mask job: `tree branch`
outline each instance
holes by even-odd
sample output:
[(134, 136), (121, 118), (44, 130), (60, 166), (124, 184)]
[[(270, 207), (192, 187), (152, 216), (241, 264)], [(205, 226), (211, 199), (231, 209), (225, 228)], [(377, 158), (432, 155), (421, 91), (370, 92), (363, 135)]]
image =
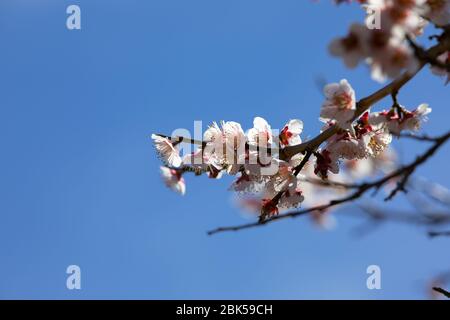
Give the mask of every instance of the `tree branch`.
[[(450, 30), (445, 30), (443, 34), (439, 37), (441, 41), (439, 43), (423, 52), (429, 58), (426, 60), (421, 60), (418, 68), (413, 72), (406, 72), (398, 78), (372, 94), (358, 101), (353, 121), (360, 116), (374, 104), (389, 95), (394, 95), (408, 82), (431, 60), (435, 59), (441, 54), (450, 50)], [(297, 153), (305, 153), (306, 149), (313, 150), (317, 149), (322, 143), (337, 133), (339, 129), (337, 125), (334, 125), (321, 133), (314, 138), (310, 140), (300, 144), (292, 146), (288, 146), (279, 150), (279, 158), (282, 160), (288, 160)], [(159, 133), (158, 135), (169, 139), (177, 144), (183, 142), (204, 146), (207, 142), (190, 139), (183, 137), (170, 137)]]
[(437, 292), (442, 294), (443, 295), (448, 298), (450, 298), (450, 292), (447, 291), (439, 287), (433, 287), (433, 290)]
[(206, 142), (204, 141), (197, 140), (184, 137), (180, 136), (175, 136), (173, 137), (162, 134), (154, 134), (163, 138), (169, 139), (174, 145), (178, 144), (182, 142), (187, 143), (194, 145), (199, 145), (204, 147), (206, 144)]
[[(374, 93), (362, 99), (357, 102), (357, 108), (354, 117), (356, 119), (372, 106), (372, 105), (389, 95), (395, 94), (397, 92), (419, 72), (428, 62), (422, 60), (417, 70), (411, 73), (406, 72), (400, 77)], [(321, 133), (313, 139), (299, 145), (287, 147), (281, 150), (285, 158), (289, 158), (298, 153), (303, 152), (308, 148), (315, 148), (317, 147), (332, 136), (338, 131), (338, 127), (334, 125)], [(446, 31), (442, 36), (441, 42), (425, 51), (427, 57), (435, 59), (441, 54), (449, 50), (450, 50), (450, 32)]]
[(406, 138), (419, 141), (432, 142), (436, 141), (435, 140), (435, 137), (432, 137), (425, 134), (421, 135), (419, 135), (411, 133), (408, 133), (404, 132), (406, 133), (401, 133), (395, 136), (399, 138)]
[(414, 161), (407, 165), (401, 167), (397, 170), (381, 178), (369, 183), (362, 183), (349, 195), (339, 199), (333, 200), (326, 204), (316, 206), (297, 211), (290, 212), (271, 217), (261, 222), (256, 222), (235, 226), (217, 228), (208, 232), (208, 235), (212, 235), (216, 233), (228, 231), (236, 231), (266, 225), (266, 224), (287, 218), (293, 218), (313, 212), (321, 212), (329, 208), (358, 199), (369, 190), (374, 189), (378, 190), (386, 183), (394, 178), (403, 177), (399, 184), (397, 186), (385, 200), (391, 199), (404, 185), (410, 176), (415, 170), (419, 166), (425, 162), (429, 158), (450, 138), (450, 131), (445, 134), (436, 138), (434, 144), (424, 153), (416, 158)]
[(428, 234), (431, 238), (442, 236), (450, 236), (450, 230), (448, 231), (429, 231)]

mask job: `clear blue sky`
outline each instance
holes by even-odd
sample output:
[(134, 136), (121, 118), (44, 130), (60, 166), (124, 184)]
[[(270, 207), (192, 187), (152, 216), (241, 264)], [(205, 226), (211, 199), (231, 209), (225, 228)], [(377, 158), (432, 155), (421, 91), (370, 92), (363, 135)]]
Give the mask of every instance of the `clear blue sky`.
[[(0, 298), (352, 298), (424, 298), (426, 280), (450, 267), (449, 239), (427, 239), (424, 230), (417, 227), (388, 224), (363, 238), (356, 238), (350, 231), (364, 221), (337, 214), (339, 227), (331, 232), (320, 231), (306, 218), (281, 222), (263, 228), (208, 237), (205, 231), (218, 226), (247, 222), (233, 203), (232, 196), (227, 190), (230, 180), (215, 181), (187, 176), (187, 195), (181, 197), (165, 188), (160, 182), (159, 167), (149, 136), (153, 132), (169, 133), (176, 128), (192, 129), (193, 121), (236, 120), (249, 128), (255, 115), (269, 119), (273, 127), (280, 128), (289, 118), (301, 118), (305, 123), (305, 136), (314, 136), (320, 128), (318, 118), (321, 96), (316, 80), (324, 77), (330, 82), (347, 77), (361, 97), (381, 86), (371, 80), (364, 65), (355, 70), (346, 70), (340, 61), (329, 56), (325, 48), (333, 37), (344, 34), (351, 22), (363, 19), (362, 12), (355, 6), (334, 7), (330, 1), (206, 0), (83, 0), (1, 0), (0, 5), (0, 106), (1, 110), (0, 249)], [(425, 69), (399, 96), (403, 104), (414, 107), (421, 102), (428, 102), (433, 110), (425, 130), (433, 135), (448, 129), (448, 89)], [(420, 169), (420, 174), (446, 185), (450, 177), (448, 166), (449, 148), (445, 147), (427, 166)], [(82, 31), (66, 30), (66, 6), (77, 3), (82, 9)], [(369, 291), (366, 287), (366, 267), (375, 263), (382, 268), (382, 290)], [(66, 267), (71, 264), (80, 265), (82, 273), (82, 290), (66, 290)], [(408, 142), (401, 147), (403, 158), (410, 159), (421, 149)], [(406, 202), (399, 199), (390, 206), (408, 208)]]

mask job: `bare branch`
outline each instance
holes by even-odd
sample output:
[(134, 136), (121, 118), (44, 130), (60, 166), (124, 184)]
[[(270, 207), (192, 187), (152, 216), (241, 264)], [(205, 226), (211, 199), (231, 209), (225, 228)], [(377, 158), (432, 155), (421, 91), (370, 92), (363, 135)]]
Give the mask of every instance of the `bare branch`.
[(413, 181), (409, 183), (410, 188), (420, 192), (424, 193), (424, 195), (433, 200), (436, 201), (442, 205), (450, 208), (450, 190), (441, 185), (427, 180), (422, 177), (417, 177)]
[(448, 231), (429, 231), (428, 234), (431, 238), (442, 236), (450, 236), (450, 230)]
[(356, 189), (358, 188), (362, 185), (357, 183), (354, 184), (341, 182), (329, 180), (325, 180), (316, 178), (304, 178), (304, 180), (303, 181), (317, 185), (325, 187), (328, 187), (342, 189)]
[(450, 298), (450, 292), (447, 291), (439, 287), (433, 287), (433, 290), (444, 295), (445, 297)]
[(448, 133), (440, 137), (435, 139), (435, 144), (426, 152), (417, 158), (415, 162), (408, 166), (403, 167), (404, 171), (401, 175), (401, 180), (397, 184), (397, 185), (385, 199), (385, 201), (391, 200), (397, 193), (397, 192), (402, 191), (406, 192), (405, 186), (408, 180), (414, 171), (417, 166), (425, 162), (428, 158), (432, 156), (435, 152), (450, 136), (450, 131)]
[(412, 38), (407, 35), (406, 38), (411, 47), (413, 48), (415, 56), (420, 60), (431, 65), (447, 71), (448, 72), (450, 72), (450, 64), (448, 63), (443, 63), (436, 59), (438, 57), (430, 56), (427, 51), (416, 43), (415, 42)]
[(433, 226), (446, 224), (450, 223), (450, 212), (448, 211), (438, 212), (440, 211), (432, 211), (414, 212), (395, 210), (378, 207), (374, 205), (359, 204), (358, 206), (371, 220), (376, 222), (387, 221), (407, 223), (411, 224)]
[(419, 141), (429, 142), (433, 142), (437, 139), (434, 137), (432, 137), (425, 134), (421, 135), (419, 135), (411, 133), (405, 133), (407, 132), (396, 135), (396, 137), (401, 138), (406, 138)]

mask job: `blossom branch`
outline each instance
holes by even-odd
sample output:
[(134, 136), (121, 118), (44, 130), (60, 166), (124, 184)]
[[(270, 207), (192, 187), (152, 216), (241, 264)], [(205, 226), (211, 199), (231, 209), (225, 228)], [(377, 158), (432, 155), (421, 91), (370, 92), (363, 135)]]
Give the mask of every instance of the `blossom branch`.
[[(295, 183), (303, 179), (297, 177), (314, 154), (314, 175), (326, 180), (329, 172), (338, 175), (340, 165), (345, 160), (349, 166), (356, 166), (350, 161), (372, 161), (372, 166), (378, 171), (380, 162), (388, 165), (389, 156), (381, 156), (391, 142), (393, 135), (400, 136), (402, 130), (417, 131), (431, 109), (425, 103), (411, 111), (400, 105), (397, 98), (400, 89), (407, 83), (427, 64), (435, 65), (435, 60), (450, 51), (450, 29), (444, 28), (442, 34), (437, 37), (439, 43), (425, 51), (409, 39), (415, 50), (415, 56), (405, 47), (387, 45), (392, 34), (390, 29), (379, 32), (367, 30), (357, 26), (351, 29), (350, 38), (338, 41), (338, 45), (349, 46), (356, 51), (350, 60), (346, 60), (347, 65), (354, 66), (354, 61), (380, 54), (372, 65), (372, 69), (395, 79), (377, 91), (356, 102), (354, 91), (346, 79), (324, 86), (325, 100), (322, 105), (320, 119), (328, 127), (313, 139), (302, 143), (300, 136), (303, 129), (303, 122), (297, 119), (289, 120), (278, 137), (281, 149), (273, 148), (275, 140), (270, 126), (266, 120), (260, 117), (255, 117), (252, 128), (246, 134), (239, 123), (232, 121), (222, 121), (219, 126), (215, 121), (206, 131), (201, 141), (183, 137), (170, 137), (162, 135), (152, 135), (157, 152), (166, 166), (161, 168), (165, 184), (183, 195), (185, 191), (183, 172), (207, 173), (210, 178), (219, 178), (222, 174), (239, 175), (232, 187), (235, 192), (256, 193), (260, 199), (248, 199), (249, 206), (260, 209), (259, 222), (242, 226), (218, 229), (219, 231), (238, 230), (288, 217), (293, 217), (310, 212), (322, 212), (327, 208), (358, 199), (370, 189), (377, 190), (396, 177), (397, 185), (385, 199), (390, 200), (400, 191), (406, 192), (406, 186), (416, 168), (427, 160), (448, 138), (448, 134), (434, 139), (429, 137), (415, 138), (419, 140), (433, 142), (433, 146), (408, 166), (404, 166), (382, 178), (369, 183), (345, 183), (321, 182), (325, 186), (348, 189), (352, 193), (323, 205), (279, 215), (279, 211), (297, 207), (304, 199), (303, 192)], [(394, 103), (390, 109), (377, 112), (368, 112), (370, 107), (390, 94)], [(175, 146), (183, 142), (199, 145), (198, 151), (181, 156)], [(368, 41), (367, 45), (373, 49), (372, 53), (365, 51), (365, 46), (358, 46), (358, 41)], [(268, 175), (262, 172), (269, 169), (276, 165), (279, 171)], [(310, 166), (304, 170), (306, 179), (312, 174)], [(268, 151), (265, 156), (258, 153), (263, 149)], [(390, 50), (386, 58), (383, 50)], [(360, 31), (369, 37), (361, 37)]]
[[(434, 144), (426, 152), (419, 156), (412, 162), (409, 165), (403, 166), (397, 170), (381, 178), (369, 183), (363, 183), (351, 194), (342, 198), (330, 201), (328, 204), (320, 205), (297, 211), (290, 212), (271, 217), (262, 222), (251, 223), (235, 226), (217, 228), (208, 232), (208, 235), (212, 235), (220, 232), (233, 231), (237, 231), (250, 228), (257, 227), (273, 222), (287, 218), (293, 218), (313, 212), (322, 212), (327, 209), (344, 203), (350, 202), (359, 198), (369, 190), (374, 189), (378, 190), (389, 181), (398, 177), (404, 177), (401, 181), (405, 180), (406, 181), (416, 168), (422, 164), (436, 152), (450, 137), (450, 131), (445, 134), (436, 138)], [(397, 186), (396, 191), (392, 191), (390, 195), (385, 199), (387, 200), (391, 199), (399, 191)], [(405, 187), (402, 182), (400, 186)]]
[[(374, 104), (389, 95), (395, 94), (420, 71), (427, 63), (426, 61), (421, 61), (420, 65), (415, 72), (406, 72), (401, 76), (387, 85), (370, 95), (358, 101), (356, 111), (353, 119), (356, 119), (366, 111)], [(328, 139), (338, 132), (338, 126), (334, 125), (323, 132), (314, 138), (302, 144), (284, 148), (280, 153), (287, 159), (298, 153), (303, 152), (308, 148), (315, 148), (319, 146)], [(446, 31), (442, 36), (441, 42), (426, 50), (426, 55), (431, 58), (436, 58), (441, 54), (449, 50), (450, 50), (450, 32)]]
[[(273, 197), (269, 203), (268, 202), (269, 206), (266, 205), (261, 208), (261, 212), (259, 218), (258, 223), (264, 223), (267, 218), (268, 215), (270, 215), (272, 208), (276, 207), (282, 196), (287, 193), (289, 190), (290, 189), (284, 190), (283, 190), (277, 193), (274, 198)], [(294, 168), (293, 173), (293, 174), (296, 178), (298, 175), (309, 160), (311, 156), (314, 152), (310, 150), (306, 150), (306, 154), (298, 165)]]
[[(356, 109), (352, 121), (356, 120), (359, 117), (374, 104), (389, 95), (396, 98), (396, 96), (400, 89), (416, 75), (431, 59), (435, 59), (441, 54), (450, 50), (450, 31), (446, 29), (440, 37), (440, 42), (424, 52), (429, 59), (421, 60), (419, 67), (413, 72), (406, 72), (401, 76), (387, 85), (370, 95), (359, 100), (356, 104)], [(320, 145), (338, 132), (340, 128), (336, 125), (333, 125), (318, 135), (314, 138), (303, 143), (291, 146), (287, 146), (279, 150), (279, 156), (280, 160), (288, 160), (298, 153), (305, 153), (306, 149), (316, 150)], [(207, 144), (207, 141), (201, 141), (179, 136), (173, 137), (161, 134), (155, 134), (158, 136), (171, 140), (175, 145), (184, 142), (195, 145), (199, 145), (203, 147)], [(269, 155), (272, 150), (271, 148), (267, 148)], [(266, 149), (260, 146), (257, 148)]]

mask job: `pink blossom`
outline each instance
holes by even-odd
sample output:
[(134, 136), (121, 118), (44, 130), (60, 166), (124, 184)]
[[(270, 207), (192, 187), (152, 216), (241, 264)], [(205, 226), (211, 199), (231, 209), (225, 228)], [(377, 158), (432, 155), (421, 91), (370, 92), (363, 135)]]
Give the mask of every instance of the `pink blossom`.
[(339, 168), (338, 155), (334, 153), (331, 153), (329, 150), (325, 149), (316, 154), (316, 158), (314, 170), (315, 174), (323, 179), (328, 179), (328, 172), (331, 172), (335, 174), (339, 173)]
[(338, 38), (333, 40), (330, 44), (328, 48), (329, 52), (334, 56), (341, 57), (348, 68), (354, 68), (362, 61), (367, 57), (367, 53), (366, 46), (367, 38), (369, 31), (365, 25), (355, 23), (351, 25), (348, 35), (342, 38)]
[(333, 83), (329, 84), (324, 87), (324, 94), (326, 99), (322, 106), (320, 117), (321, 121), (326, 122), (335, 121), (338, 126), (342, 128), (349, 128), (356, 109), (355, 92), (346, 79), (342, 79), (339, 83)]

